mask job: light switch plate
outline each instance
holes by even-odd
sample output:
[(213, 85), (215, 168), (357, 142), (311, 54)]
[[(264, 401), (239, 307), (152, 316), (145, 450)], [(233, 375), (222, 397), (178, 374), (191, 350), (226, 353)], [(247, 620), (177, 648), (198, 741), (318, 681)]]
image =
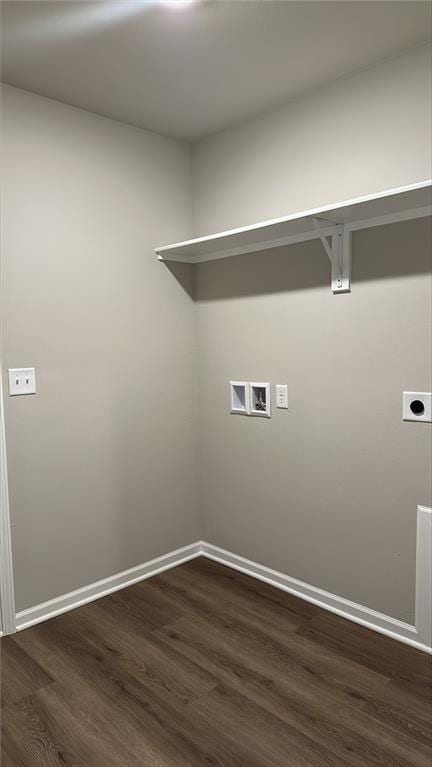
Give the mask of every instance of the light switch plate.
[(16, 369), (8, 369), (9, 379), (9, 392), (10, 396), (36, 394), (35, 372), (35, 368), (18, 368)]
[(407, 421), (430, 422), (432, 421), (432, 396), (430, 392), (403, 392), (403, 420)]
[(276, 407), (282, 409), (288, 409), (288, 392), (286, 384), (276, 384)]

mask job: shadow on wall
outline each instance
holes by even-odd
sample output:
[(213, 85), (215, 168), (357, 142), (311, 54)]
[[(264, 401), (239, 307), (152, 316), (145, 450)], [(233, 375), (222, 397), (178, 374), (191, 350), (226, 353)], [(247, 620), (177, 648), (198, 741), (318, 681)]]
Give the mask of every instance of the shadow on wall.
[(196, 283), (195, 267), (191, 264), (179, 262), (164, 262), (168, 270), (187, 294), (194, 300), (196, 291), (195, 287)]
[[(191, 279), (188, 263), (164, 262), (169, 270), (191, 297), (199, 301), (207, 301), (310, 289), (324, 287), (329, 289), (331, 273), (330, 264), (322, 246), (318, 239), (289, 246), (202, 263), (192, 268), (195, 276)], [(431, 225), (429, 217), (354, 232), (352, 239), (352, 281), (354, 288), (356, 282), (381, 280), (426, 273), (431, 270)], [(426, 243), (424, 249), (412, 248), (413, 239)]]

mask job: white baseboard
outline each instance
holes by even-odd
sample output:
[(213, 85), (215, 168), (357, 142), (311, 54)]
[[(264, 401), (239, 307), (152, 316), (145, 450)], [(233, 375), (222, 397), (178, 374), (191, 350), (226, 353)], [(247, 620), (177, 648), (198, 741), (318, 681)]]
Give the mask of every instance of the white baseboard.
[(199, 556), (201, 552), (201, 542), (196, 542), (150, 561), (71, 592), (22, 611), (16, 614), (16, 629), (19, 631), (78, 607), (158, 574), (166, 570), (177, 566)]
[(431, 653), (431, 647), (422, 640), (416, 627), (353, 602), (305, 583), (289, 576), (205, 542), (201, 542), (201, 555), (225, 565), (294, 595), (335, 614), (423, 651)]
[(424, 644), (428, 647), (432, 645), (432, 614), (431, 595), (432, 573), (432, 509), (424, 506), (417, 506), (417, 539), (416, 562), (416, 625), (420, 640)]
[[(417, 592), (416, 615), (417, 627), (403, 622), (313, 586), (206, 542), (199, 541), (133, 568), (20, 612), (16, 616), (16, 629), (21, 630), (129, 586), (200, 556), (206, 557), (301, 598), (335, 614), (423, 651), (431, 653), (430, 638), (427, 629), (427, 617), (430, 613), (430, 582), (423, 582), (430, 571), (430, 544), (425, 543), (421, 547), (421, 554), (417, 563)], [(419, 541), (424, 541), (424, 533), (430, 529), (430, 510), (419, 506), (418, 516)]]

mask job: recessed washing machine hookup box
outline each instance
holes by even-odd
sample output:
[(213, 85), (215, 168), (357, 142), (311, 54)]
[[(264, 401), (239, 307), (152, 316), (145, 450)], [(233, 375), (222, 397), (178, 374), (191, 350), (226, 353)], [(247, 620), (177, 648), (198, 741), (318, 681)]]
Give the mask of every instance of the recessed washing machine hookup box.
[(253, 416), (261, 416), (269, 418), (271, 417), (270, 386), (270, 383), (254, 382), (250, 382), (250, 414)]
[(230, 393), (231, 413), (237, 414), (250, 415), (250, 395), (248, 382), (236, 381), (230, 381)]

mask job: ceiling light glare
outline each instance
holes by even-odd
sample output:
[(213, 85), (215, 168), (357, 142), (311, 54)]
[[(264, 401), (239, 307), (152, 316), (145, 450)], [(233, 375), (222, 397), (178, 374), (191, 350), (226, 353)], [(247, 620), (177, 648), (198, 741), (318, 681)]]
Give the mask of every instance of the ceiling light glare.
[(173, 10), (180, 10), (190, 6), (197, 2), (195, 0), (161, 0), (161, 4)]

